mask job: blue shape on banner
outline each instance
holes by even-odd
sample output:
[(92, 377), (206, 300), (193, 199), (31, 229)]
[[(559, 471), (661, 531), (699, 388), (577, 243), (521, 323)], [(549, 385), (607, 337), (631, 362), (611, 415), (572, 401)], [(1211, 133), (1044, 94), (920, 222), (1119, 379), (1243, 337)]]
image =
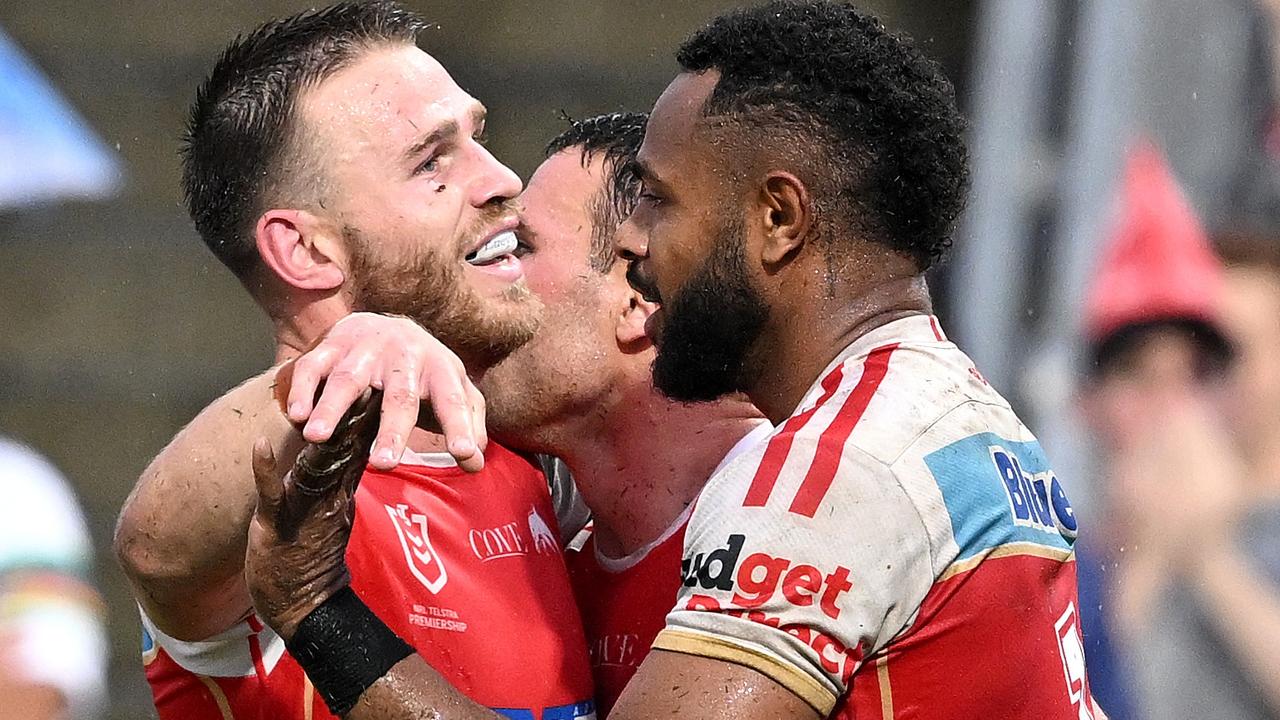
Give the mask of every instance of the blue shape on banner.
[(122, 183), (122, 164), (117, 155), (107, 148), (36, 67), (7, 36), (0, 32), (0, 209), (68, 199), (101, 199), (113, 195)]

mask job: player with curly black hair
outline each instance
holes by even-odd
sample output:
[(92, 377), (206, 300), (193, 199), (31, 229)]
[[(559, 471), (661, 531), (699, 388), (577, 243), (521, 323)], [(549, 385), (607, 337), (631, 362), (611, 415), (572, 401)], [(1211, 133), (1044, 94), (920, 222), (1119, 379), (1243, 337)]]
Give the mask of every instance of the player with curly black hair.
[[(683, 69), (657, 101), (632, 168), (641, 185), (640, 202), (615, 237), (633, 285), (648, 300), (663, 303), (646, 324), (657, 349), (654, 385), (676, 400), (704, 401), (742, 391), (777, 427), (767, 438), (712, 475), (698, 497), (686, 529), (679, 591), (651, 650), (611, 711), (610, 719), (668, 718), (772, 720), (820, 718), (1101, 718), (1089, 692), (1079, 628), (1073, 546), (1078, 527), (1069, 500), (1034, 436), (938, 326), (923, 273), (944, 250), (964, 201), (967, 173), (961, 121), (949, 82), (913, 45), (852, 5), (819, 0), (782, 0), (721, 15), (687, 41), (677, 56)], [(395, 638), (349, 592), (280, 586), (282, 553), (301, 555), (299, 542), (263, 537), (250, 545), (268, 564), (251, 573), (268, 606), (281, 600), (311, 612), (297, 625), (319, 674), (359, 698), (350, 719), (494, 717), (465, 700), (423, 659), (398, 652)], [(344, 639), (355, 636), (391, 670), (361, 674)], [(324, 536), (331, 521), (318, 513), (304, 518), (299, 537)], [(263, 468), (263, 488), (280, 484)]]
[[(680, 49), (676, 58), (685, 73), (718, 72), (719, 78), (702, 112), (722, 124), (726, 138), (770, 152), (797, 153), (796, 159), (811, 168), (812, 193), (825, 205), (819, 216), (821, 236), (846, 235), (844, 228), (857, 228), (860, 233), (915, 259), (920, 270), (927, 269), (950, 244), (951, 229), (963, 206), (968, 177), (966, 148), (960, 138), (965, 123), (955, 107), (952, 86), (934, 62), (888, 33), (875, 17), (835, 4), (784, 2), (725, 16), (696, 33)], [(730, 162), (749, 162), (755, 153), (737, 152), (727, 155)]]
[[(720, 16), (686, 42), (677, 55), (683, 70), (658, 100), (633, 167), (643, 183), (640, 204), (617, 236), (636, 288), (663, 306), (649, 322), (658, 348), (654, 384), (676, 400), (703, 401), (743, 391), (778, 428), (769, 440), (727, 466), (706, 485), (686, 529), (682, 589), (650, 656), (619, 703), (615, 717), (801, 717), (1092, 718), (1097, 712), (1088, 689), (1078, 620), (1074, 544), (1078, 527), (1066, 495), (1035, 438), (938, 325), (923, 274), (945, 248), (964, 201), (967, 179), (963, 127), (950, 84), (918, 49), (851, 5), (815, 0), (784, 0)], [(692, 711), (718, 688), (728, 688), (730, 712)], [(695, 701), (668, 696), (677, 680)]]

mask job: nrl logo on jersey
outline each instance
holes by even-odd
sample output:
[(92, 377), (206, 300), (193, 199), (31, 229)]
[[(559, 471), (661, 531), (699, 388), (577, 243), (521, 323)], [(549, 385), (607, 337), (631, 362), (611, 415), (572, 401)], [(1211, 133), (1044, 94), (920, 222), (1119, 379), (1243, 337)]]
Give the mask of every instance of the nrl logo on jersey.
[(436, 594), (445, 586), (448, 576), (442, 560), (431, 545), (428, 530), (428, 520), (424, 514), (412, 512), (407, 504), (384, 505), (398, 534), (409, 570), (431, 593)]

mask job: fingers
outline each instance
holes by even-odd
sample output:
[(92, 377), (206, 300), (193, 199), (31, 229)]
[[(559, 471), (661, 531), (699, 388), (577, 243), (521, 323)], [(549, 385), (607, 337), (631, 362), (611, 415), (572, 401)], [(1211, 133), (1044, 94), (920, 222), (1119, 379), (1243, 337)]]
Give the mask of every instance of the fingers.
[(426, 400), (446, 439), (446, 448), (463, 469), (474, 472), (484, 467), (483, 451), (487, 443), (484, 399), (471, 383), (461, 362), (454, 353), (409, 319), (356, 313), (336, 323), (328, 338), (294, 364), (286, 411), (294, 423), (305, 422), (303, 437), (310, 442), (328, 442), (343, 415), (368, 387), (382, 390), (380, 428), (368, 462), (377, 469), (388, 470), (398, 464), (414, 427), (425, 417), (423, 405)]
[(275, 518), (279, 510), (283, 493), (283, 481), (277, 474), (275, 455), (270, 443), (264, 436), (255, 441), (252, 451), (252, 466), (258, 498), (259, 515), (265, 518)]
[(377, 353), (371, 349), (350, 352), (335, 366), (324, 383), (321, 395), (303, 429), (303, 437), (310, 442), (317, 443), (327, 441), (337, 425), (353, 404), (371, 385), (373, 369), (378, 360)]
[(370, 464), (381, 470), (390, 470), (398, 464), (404, 453), (408, 437), (416, 424), (421, 404), (420, 380), (417, 365), (413, 357), (406, 354), (396, 365), (389, 365), (384, 373), (381, 413), (377, 436), (370, 454)]
[(307, 421), (312, 411), (320, 384), (338, 362), (342, 355), (341, 349), (331, 344), (323, 343), (296, 360), (292, 365), (292, 374), (286, 406), (287, 415), (291, 422), (298, 424)]
[(486, 421), (486, 401), (482, 393), (468, 380), (466, 384), (470, 400), (472, 427), (479, 452), (481, 463), (473, 468), (463, 468), (473, 472), (483, 468), (483, 456), (488, 444)]
[(345, 500), (350, 502), (368, 463), (370, 453), (377, 434), (380, 428), (379, 397), (377, 392), (371, 392), (368, 396), (359, 401), (347, 419), (345, 435), (351, 458), (342, 471), (340, 481)]
[(278, 533), (284, 539), (294, 538), (308, 518), (318, 513), (322, 516), (334, 511), (350, 519), (350, 502), (368, 461), (368, 454), (378, 427), (378, 392), (368, 391), (353, 404), (334, 429), (329, 440), (323, 443), (310, 443), (300, 452), (288, 477), (283, 485)]
[(378, 392), (367, 391), (355, 401), (344, 415), (326, 443), (309, 443), (299, 455), (293, 469), (291, 486), (301, 493), (314, 496), (328, 492), (354, 470), (358, 474), (363, 471), (377, 426), (377, 412)]
[(430, 402), (433, 413), (446, 439), (446, 449), (464, 470), (475, 472), (482, 468), (484, 463), (473, 413), (474, 397), (467, 391), (471, 384), (459, 362), (455, 368), (450, 363), (439, 363), (426, 379), (427, 386), (425, 396)]

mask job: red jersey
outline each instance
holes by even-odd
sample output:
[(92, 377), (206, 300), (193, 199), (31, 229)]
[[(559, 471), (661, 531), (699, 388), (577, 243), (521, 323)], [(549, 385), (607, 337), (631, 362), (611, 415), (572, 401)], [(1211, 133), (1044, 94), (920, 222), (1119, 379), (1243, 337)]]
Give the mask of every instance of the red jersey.
[[(567, 552), (570, 577), (584, 624), (596, 688), (597, 707), (601, 718), (606, 717), (650, 650), (656, 637), (666, 624), (666, 616), (674, 604), (682, 584), (681, 565), (685, 532), (692, 506), (677, 518), (669, 529), (649, 544), (624, 558), (609, 558), (598, 553), (594, 534), (589, 535), (579, 550)], [(762, 420), (759, 425), (740, 439), (721, 461), (718, 470), (765, 438), (773, 428)]]
[(688, 516), (687, 511), (668, 532), (651, 545), (624, 559), (614, 559), (598, 555), (594, 535), (590, 536), (580, 550), (567, 553), (570, 576), (582, 615), (595, 683), (597, 704), (600, 717), (605, 718), (649, 651), (655, 638), (665, 626), (666, 615), (674, 603), (681, 584), (680, 565)]
[[(532, 462), (491, 443), (483, 472), (469, 475), (451, 463), (448, 467), (403, 463), (390, 473), (367, 469), (356, 494), (356, 518), (347, 554), (354, 589), (372, 610), (451, 683), (470, 698), (514, 720), (573, 720), (595, 717), (590, 673), (582, 630), (562, 555), (545, 476)], [(251, 615), (234, 628), (204, 642), (181, 642), (159, 633), (144, 615), (144, 663), (161, 720), (309, 720), (332, 717), (278, 636)]]

